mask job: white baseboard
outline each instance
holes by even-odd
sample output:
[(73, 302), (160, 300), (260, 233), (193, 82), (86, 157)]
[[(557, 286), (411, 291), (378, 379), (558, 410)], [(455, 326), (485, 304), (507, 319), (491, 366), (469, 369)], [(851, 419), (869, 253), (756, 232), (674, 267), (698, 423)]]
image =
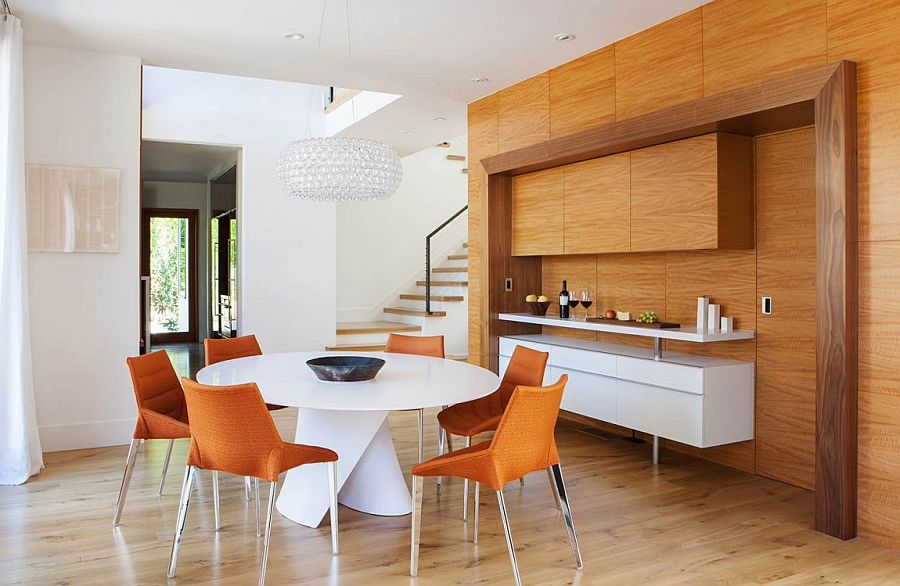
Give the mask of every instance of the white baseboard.
[(124, 419), (38, 426), (42, 452), (50, 452), (121, 445), (130, 444), (135, 425), (135, 418)]

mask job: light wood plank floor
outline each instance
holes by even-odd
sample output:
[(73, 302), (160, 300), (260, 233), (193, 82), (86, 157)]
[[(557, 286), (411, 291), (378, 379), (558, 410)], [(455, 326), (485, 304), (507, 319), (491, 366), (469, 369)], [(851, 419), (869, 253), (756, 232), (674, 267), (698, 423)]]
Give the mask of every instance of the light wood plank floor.
[[(659, 469), (649, 464), (649, 447), (585, 433), (573, 425), (562, 422), (557, 435), (585, 563), (583, 572), (575, 571), (561, 516), (555, 508), (545, 473), (532, 474), (522, 488), (516, 482), (507, 488), (507, 503), (524, 581), (528, 584), (900, 584), (900, 553), (862, 542), (841, 542), (811, 531), (812, 495), (806, 491), (666, 451)], [(22, 487), (0, 487), (0, 584), (168, 584), (165, 575), (182, 475), (187, 443), (177, 443), (164, 497), (157, 499), (156, 490), (165, 443), (148, 442), (138, 460), (121, 527), (112, 528), (113, 507), (127, 448), (121, 447), (46, 454), (46, 471)], [(432, 482), (426, 483), (419, 578), (409, 578), (409, 517), (379, 518), (340, 508), (342, 555), (332, 559), (327, 521), (318, 531), (298, 526), (279, 516), (275, 519), (268, 577), (270, 584), (510, 584), (512, 578), (494, 495), (483, 492), (480, 545), (472, 546), (461, 518), (461, 481), (451, 479), (439, 497)], [(222, 477), (222, 532), (212, 532), (211, 484), (205, 472), (191, 508), (176, 584), (255, 584), (262, 541), (255, 536), (253, 509), (244, 499), (242, 479)], [(415, 413), (400, 413), (391, 417), (402, 466), (408, 470), (415, 457)], [(282, 433), (292, 438), (292, 413), (276, 414)], [(435, 426), (428, 429), (428, 453), (435, 453)]]

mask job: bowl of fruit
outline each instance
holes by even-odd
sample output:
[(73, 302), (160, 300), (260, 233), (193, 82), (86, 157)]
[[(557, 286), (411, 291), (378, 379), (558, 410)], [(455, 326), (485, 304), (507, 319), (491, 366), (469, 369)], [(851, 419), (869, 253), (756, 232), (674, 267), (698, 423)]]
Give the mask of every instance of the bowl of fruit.
[(550, 305), (550, 303), (547, 297), (543, 295), (529, 294), (525, 300), (532, 314), (536, 316), (545, 316)]

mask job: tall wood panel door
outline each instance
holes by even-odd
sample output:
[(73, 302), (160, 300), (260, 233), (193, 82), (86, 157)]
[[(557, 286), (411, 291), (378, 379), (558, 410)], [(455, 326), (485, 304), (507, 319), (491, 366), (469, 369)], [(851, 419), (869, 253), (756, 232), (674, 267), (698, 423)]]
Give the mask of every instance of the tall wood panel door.
[(624, 153), (571, 165), (564, 167), (564, 254), (630, 252), (630, 225), (631, 221), (630, 194), (630, 153)]
[(512, 207), (511, 211), (512, 233), (512, 256), (527, 256), (564, 254), (563, 237), (564, 217), (563, 210), (564, 170), (560, 167), (512, 177)]
[(756, 470), (758, 474), (810, 489), (815, 485), (816, 365), (816, 187), (815, 174), (816, 154), (814, 128), (807, 128), (757, 139), (757, 287), (759, 296), (772, 297), (772, 315), (759, 315), (757, 319)]

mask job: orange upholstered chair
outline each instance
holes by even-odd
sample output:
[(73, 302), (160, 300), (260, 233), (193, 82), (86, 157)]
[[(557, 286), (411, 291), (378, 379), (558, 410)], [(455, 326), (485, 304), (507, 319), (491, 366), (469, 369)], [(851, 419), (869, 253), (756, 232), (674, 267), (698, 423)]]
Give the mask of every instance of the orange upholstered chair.
[[(424, 356), (445, 359), (444, 344), (444, 336), (409, 336), (394, 334), (389, 334), (384, 351), (388, 353), (393, 353)], [(424, 409), (418, 409), (418, 461), (420, 464), (423, 460), (424, 430)], [(443, 454), (443, 433), (439, 437), (439, 452)]]
[(264, 585), (274, 511), (276, 484), (281, 473), (305, 464), (327, 463), (330, 488), (331, 533), (333, 554), (338, 554), (338, 540), (336, 474), (337, 453), (325, 448), (283, 442), (255, 383), (223, 387), (205, 386), (184, 377), (182, 381), (188, 410), (191, 417), (191, 443), (171, 554), (168, 577), (175, 577), (178, 554), (182, 540), (196, 469), (205, 469), (252, 477), (270, 482), (270, 486), (264, 546), (259, 582)]
[(554, 434), (561, 401), (568, 377), (564, 374), (557, 383), (547, 387), (531, 386), (518, 386), (511, 393), (506, 409), (497, 426), (493, 439), (461, 450), (437, 457), (414, 467), (412, 471), (412, 509), (411, 576), (417, 576), (420, 531), (423, 477), (452, 476), (473, 480), (475, 484), (475, 512), (473, 542), (477, 544), (480, 484), (486, 484), (496, 492), (509, 554), (517, 586), (521, 582), (503, 494), (504, 485), (534, 471), (546, 469), (553, 482), (554, 492), (565, 519), (569, 538), (577, 568), (583, 567), (561, 469)]
[[(258, 356), (263, 354), (255, 335), (252, 334), (235, 338), (209, 339), (204, 339), (205, 363), (206, 366), (229, 360), (253, 356)], [(267, 404), (268, 410), (278, 410), (286, 408), (285, 406)]]
[[(441, 411), (438, 415), (438, 421), (441, 427), (448, 434), (453, 434), (465, 437), (465, 446), (470, 447), (473, 436), (496, 429), (515, 388), (520, 385), (525, 386), (542, 386), (549, 354), (517, 345), (510, 360), (500, 386), (494, 393), (481, 398), (452, 406)], [(464, 506), (463, 519), (468, 520), (468, 502), (469, 490), (468, 481), (464, 482)]]
[(136, 423), (117, 500), (114, 525), (118, 525), (121, 519), (139, 445), (142, 440), (169, 440), (159, 486), (158, 495), (162, 494), (173, 445), (175, 439), (185, 439), (190, 437), (187, 412), (182, 389), (178, 377), (166, 352), (158, 351), (152, 353), (127, 359), (138, 411)]
[[(254, 356), (259, 356), (263, 354), (255, 335), (252, 334), (235, 338), (204, 339), (205, 367), (224, 361)], [(245, 490), (246, 500), (250, 500), (252, 496), (252, 491), (249, 477), (245, 477)], [(268, 410), (272, 411), (286, 408), (285, 406), (266, 404)], [(259, 498), (257, 494), (257, 528), (259, 521)]]

